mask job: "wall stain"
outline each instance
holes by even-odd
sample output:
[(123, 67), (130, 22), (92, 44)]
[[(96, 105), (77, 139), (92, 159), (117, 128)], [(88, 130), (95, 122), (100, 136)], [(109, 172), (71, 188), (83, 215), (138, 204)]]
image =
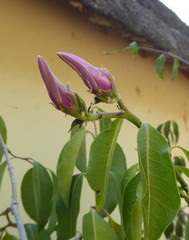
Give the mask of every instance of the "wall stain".
[(141, 93), (140, 88), (136, 87), (135, 90), (138, 96), (141, 96)]

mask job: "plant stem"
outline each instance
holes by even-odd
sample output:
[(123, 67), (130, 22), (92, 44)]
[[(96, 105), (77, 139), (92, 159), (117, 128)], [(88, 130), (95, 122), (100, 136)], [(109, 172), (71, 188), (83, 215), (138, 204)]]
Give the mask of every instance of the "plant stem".
[(117, 102), (121, 110), (122, 111), (116, 112), (100, 112), (100, 111), (95, 114), (90, 113), (84, 116), (78, 113), (78, 114), (74, 116), (77, 119), (84, 122), (100, 120), (101, 119), (120, 118), (124, 118), (131, 122), (132, 123), (139, 128), (141, 127), (142, 121), (136, 116), (128, 110), (128, 109), (123, 102), (121, 98), (118, 102)]
[(182, 177), (179, 171), (176, 169), (176, 176), (177, 180), (180, 184), (183, 190), (180, 194), (181, 194), (181, 198), (182, 196), (188, 204), (189, 206), (189, 194), (188, 196), (189, 192), (189, 187), (188, 185)]
[(15, 177), (13, 172), (13, 168), (9, 157), (7, 148), (5, 144), (1, 135), (0, 133), (0, 144), (3, 150), (6, 160), (8, 167), (8, 169), (10, 177), (12, 189), (12, 198), (11, 205), (10, 207), (13, 215), (14, 215), (17, 227), (19, 232), (20, 238), (22, 240), (27, 240), (27, 238), (24, 226), (22, 222), (22, 221), (18, 208), (17, 195), (16, 184)]
[(189, 207), (189, 196), (183, 191), (181, 191), (180, 194), (181, 197), (184, 198), (184, 199), (187, 203)]
[(122, 99), (121, 99), (117, 102), (119, 106), (124, 112), (124, 113), (123, 117), (134, 124), (135, 125), (139, 128), (141, 127), (142, 122), (139, 118), (129, 111), (129, 110), (124, 103)]
[[(189, 65), (189, 61), (186, 60), (172, 53), (157, 49), (153, 48), (145, 47), (141, 46), (137, 46), (139, 50), (141, 50), (149, 52), (163, 54), (170, 57), (174, 58), (185, 64)], [(105, 52), (103, 53), (107, 55), (114, 54), (119, 52), (123, 52), (126, 51), (130, 49), (130, 46), (120, 49), (115, 50), (110, 52)]]

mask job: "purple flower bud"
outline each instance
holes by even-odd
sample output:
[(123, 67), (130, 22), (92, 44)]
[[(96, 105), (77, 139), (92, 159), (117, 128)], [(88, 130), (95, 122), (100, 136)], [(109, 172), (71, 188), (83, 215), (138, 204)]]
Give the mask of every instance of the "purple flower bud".
[(65, 86), (59, 81), (57, 79), (53, 73), (44, 59), (40, 56), (38, 56), (38, 64), (40, 72), (47, 89), (49, 96), (56, 107), (58, 109), (62, 111), (71, 115), (72, 115), (73, 112), (78, 110), (78, 107), (77, 100), (75, 95), (69, 88)]
[(105, 102), (113, 102), (117, 100), (118, 100), (118, 94), (116, 90), (114, 85), (113, 76), (107, 71), (103, 69), (98, 68), (90, 64), (81, 58), (75, 55), (68, 53), (64, 52), (60, 52), (59, 51), (58, 56), (75, 70), (81, 77), (86, 85), (90, 90), (93, 94), (94, 94), (101, 100)]

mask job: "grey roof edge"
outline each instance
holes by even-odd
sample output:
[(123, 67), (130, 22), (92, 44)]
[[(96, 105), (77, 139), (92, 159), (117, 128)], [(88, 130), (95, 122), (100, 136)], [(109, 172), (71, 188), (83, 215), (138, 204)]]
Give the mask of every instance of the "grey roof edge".
[[(64, 0), (64, 2), (68, 3), (72, 6), (75, 7), (88, 16), (91, 22), (107, 28), (112, 28), (120, 33), (122, 37), (129, 41), (137, 41), (138, 45), (145, 46), (154, 47), (164, 51), (173, 53), (178, 56), (188, 61), (189, 61), (189, 27), (178, 18), (177, 15), (165, 6), (158, 0)], [(189, 64), (181, 64), (180, 69), (189, 74)]]

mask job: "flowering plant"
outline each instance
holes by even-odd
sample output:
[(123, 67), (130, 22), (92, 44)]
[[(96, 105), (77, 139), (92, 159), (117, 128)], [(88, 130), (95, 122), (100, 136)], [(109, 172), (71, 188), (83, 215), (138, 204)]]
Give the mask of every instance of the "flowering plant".
[[(85, 101), (68, 87), (59, 82), (43, 58), (39, 55), (38, 63), (42, 78), (45, 84), (50, 98), (55, 108), (73, 117), (70, 140), (64, 145), (57, 162), (57, 169), (56, 174), (39, 163), (30, 159), (25, 159), (32, 163), (32, 167), (26, 173), (23, 179), (21, 189), (22, 202), (25, 210), (35, 224), (25, 224), (24, 229), (20, 230), (21, 239), (53, 239), (51, 234), (56, 232), (56, 240), (80, 239), (89, 240), (102, 240), (106, 239), (113, 240), (158, 240), (164, 232), (167, 239), (177, 239), (183, 236), (188, 240), (189, 232), (189, 222), (180, 204), (181, 197), (189, 204), (189, 188), (183, 176), (189, 177), (189, 170), (185, 165), (185, 160), (180, 157), (173, 158), (172, 150), (179, 147), (189, 161), (189, 151), (177, 145), (179, 135), (177, 122), (167, 121), (156, 129), (146, 122), (141, 120), (128, 109), (115, 86), (114, 77), (106, 69), (93, 66), (79, 57), (69, 53), (61, 52), (57, 55), (79, 74), (85, 85), (89, 88), (89, 92), (94, 94), (94, 104), (101, 102), (112, 104), (116, 103), (119, 107), (118, 112), (105, 112), (96, 106), (96, 113), (91, 107), (87, 108)], [(124, 151), (117, 141), (124, 119), (129, 121), (138, 128), (137, 145), (138, 159), (134, 165), (128, 168)], [(82, 184), (85, 179), (94, 193), (95, 205), (88, 203), (89, 211), (83, 215), (82, 229), (77, 233), (77, 223), (80, 207), (80, 199), (82, 192)], [(89, 157), (87, 159), (85, 139), (87, 131), (84, 122), (99, 121), (99, 131), (98, 135), (93, 135), (94, 139), (90, 147)], [(3, 147), (0, 153), (0, 157), (4, 154), (8, 160), (6, 145), (6, 129), (4, 121), (0, 119), (1, 144)], [(119, 216), (119, 222), (113, 219), (112, 213), (118, 206)], [(2, 176), (5, 168), (5, 161), (0, 166)], [(10, 211), (14, 212), (13, 206), (3, 214), (7, 215)], [(78, 174), (73, 173), (76, 167), (79, 172)], [(0, 231), (5, 234), (6, 226)], [(14, 237), (9, 235), (9, 239), (16, 239)]]

